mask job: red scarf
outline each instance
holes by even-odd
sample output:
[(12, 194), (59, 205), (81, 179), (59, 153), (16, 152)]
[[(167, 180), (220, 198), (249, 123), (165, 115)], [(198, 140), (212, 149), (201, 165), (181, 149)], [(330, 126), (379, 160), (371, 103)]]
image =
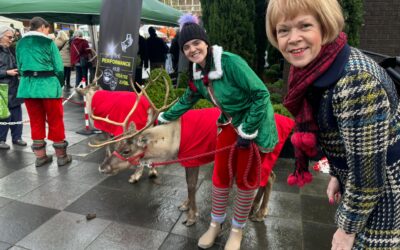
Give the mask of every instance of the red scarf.
[(337, 54), (341, 51), (347, 42), (347, 36), (342, 31), (337, 38), (331, 43), (322, 46), (320, 53), (310, 64), (303, 68), (296, 68), (291, 65), (289, 79), (289, 88), (288, 93), (284, 100), (284, 105), (295, 117), (296, 127), (295, 132), (292, 136), (291, 141), (295, 148), (296, 167), (294, 173), (289, 176), (287, 181), (290, 186), (296, 184), (301, 187), (305, 184), (312, 181), (312, 176), (308, 169), (308, 158), (317, 155), (317, 139), (316, 134), (318, 127), (313, 116), (313, 109), (305, 97), (308, 89), (314, 82), (317, 79), (327, 71), (336, 58)]

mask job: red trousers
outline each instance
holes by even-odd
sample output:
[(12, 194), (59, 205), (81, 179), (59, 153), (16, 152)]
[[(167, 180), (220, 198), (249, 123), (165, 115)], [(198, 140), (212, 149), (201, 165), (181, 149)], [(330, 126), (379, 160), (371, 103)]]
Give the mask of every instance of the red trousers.
[[(219, 188), (229, 188), (230, 181), (229, 168), (228, 166), (229, 162), (229, 158), (230, 150), (225, 150), (215, 154), (215, 158), (214, 169), (212, 179), (213, 185)], [(251, 190), (245, 185), (244, 178), (246, 169), (248, 165), (249, 157), (250, 153), (250, 149), (236, 149), (233, 157), (232, 162), (233, 177), (236, 182), (237, 187), (242, 190)], [(216, 149), (224, 148), (225, 147), (236, 143), (237, 137), (238, 136), (235, 130), (232, 125), (222, 126), (222, 131), (218, 134)], [(259, 176), (256, 175), (261, 172), (261, 166), (257, 166), (256, 161), (253, 161), (253, 164), (250, 169), (247, 176), (247, 181), (249, 186), (259, 185)], [(265, 154), (260, 151), (261, 161), (263, 161)], [(255, 157), (253, 155), (253, 160)]]
[(25, 99), (25, 103), (28, 113), (30, 121), (31, 131), (31, 136), (32, 140), (44, 140), (46, 137), (46, 120), (48, 124), (48, 134), (47, 138), (54, 142), (59, 142), (64, 141), (65, 137), (65, 131), (63, 117), (63, 113), (62, 98), (55, 99)]

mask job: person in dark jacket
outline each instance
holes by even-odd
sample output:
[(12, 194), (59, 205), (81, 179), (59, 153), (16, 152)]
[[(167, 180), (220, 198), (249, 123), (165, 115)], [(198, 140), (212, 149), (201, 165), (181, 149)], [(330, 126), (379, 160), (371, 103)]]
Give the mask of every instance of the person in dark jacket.
[(74, 32), (74, 37), (72, 41), (71, 42), (70, 48), (71, 64), (75, 65), (76, 73), (76, 88), (79, 84), (84, 76), (87, 82), (88, 79), (88, 61), (90, 50), (89, 46), (88, 41), (83, 38), (83, 34), (82, 31), (78, 30)]
[(167, 53), (168, 53), (168, 47), (164, 41), (161, 38), (157, 37), (156, 31), (154, 27), (149, 27), (148, 31), (150, 35), (150, 36), (146, 41), (147, 48), (148, 54), (148, 58), (150, 61), (150, 65), (151, 69), (157, 68), (164, 67)]
[[(18, 76), (18, 70), (16, 65), (16, 61), (14, 56), (10, 50), (10, 46), (11, 46), (14, 39), (14, 31), (11, 27), (5, 26), (0, 26), (0, 83), (4, 84), (8, 84), (8, 105), (10, 113), (10, 118), (0, 120), (0, 122), (10, 123), (11, 122), (18, 122), (22, 121), (22, 112), (21, 105), (24, 99), (16, 98), (16, 95), (19, 83)], [(27, 143), (21, 139), (23, 126), (22, 123), (13, 125), (0, 125), (0, 149), (9, 149), (10, 147), (6, 142), (6, 138), (9, 130), (11, 130), (12, 142), (13, 144), (26, 147)]]

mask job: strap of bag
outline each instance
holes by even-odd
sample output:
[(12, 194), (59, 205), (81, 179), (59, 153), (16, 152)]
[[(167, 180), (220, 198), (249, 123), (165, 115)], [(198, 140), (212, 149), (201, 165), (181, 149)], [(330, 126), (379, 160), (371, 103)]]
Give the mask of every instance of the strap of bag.
[(78, 50), (74, 44), (72, 42), (72, 45), (78, 54), (78, 55), (80, 58), (80, 54)]
[(63, 45), (59, 48), (59, 51), (61, 51), (64, 47), (66, 45), (67, 41), (65, 41)]

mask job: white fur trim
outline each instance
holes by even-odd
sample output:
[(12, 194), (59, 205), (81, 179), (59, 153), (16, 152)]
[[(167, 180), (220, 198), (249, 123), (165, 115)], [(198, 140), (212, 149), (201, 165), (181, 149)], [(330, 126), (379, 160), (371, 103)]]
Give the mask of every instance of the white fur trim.
[(220, 46), (215, 45), (211, 48), (213, 48), (213, 57), (214, 61), (215, 69), (214, 71), (210, 71), (208, 75), (209, 79), (212, 80), (218, 79), (222, 78), (223, 74), (222, 67), (221, 59), (223, 51), (223, 48)]
[[(208, 76), (210, 80), (214, 80), (222, 78), (223, 74), (222, 67), (221, 59), (222, 57), (223, 49), (221, 46), (216, 45), (212, 46), (213, 50), (212, 50), (215, 69), (214, 70), (209, 72)], [(194, 80), (198, 80), (203, 78), (201, 71), (197, 71), (197, 64), (194, 63), (193, 66), (193, 76)]]
[(165, 119), (164, 117), (163, 119), (163, 116), (164, 112), (161, 112), (158, 117), (157, 120), (162, 123), (167, 124), (165, 123), (170, 123), (170, 121)]
[(245, 139), (247, 139), (251, 140), (257, 137), (258, 133), (258, 130), (257, 130), (252, 134), (248, 134), (244, 133), (242, 129), (243, 129), (243, 124), (241, 124), (238, 128), (238, 132), (240, 136), (241, 137)]
[(48, 36), (41, 32), (35, 31), (30, 31), (26, 33), (22, 36), (24, 37), (29, 36), (41, 36), (49, 39), (52, 39), (48, 37)]
[(194, 80), (198, 80), (202, 78), (201, 70), (197, 71), (197, 69), (196, 64), (193, 64), (193, 76)]

